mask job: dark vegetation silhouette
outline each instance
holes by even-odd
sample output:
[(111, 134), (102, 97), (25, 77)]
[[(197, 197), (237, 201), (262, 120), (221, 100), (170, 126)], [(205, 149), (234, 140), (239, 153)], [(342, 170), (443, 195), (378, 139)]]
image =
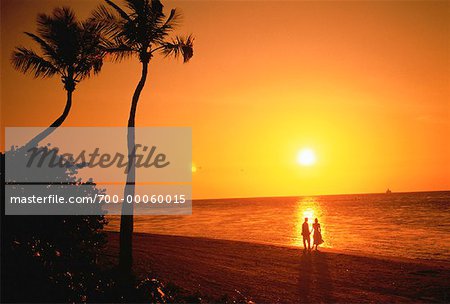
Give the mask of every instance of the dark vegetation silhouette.
[(24, 33), (40, 46), (40, 53), (25, 47), (16, 47), (11, 56), (11, 62), (14, 68), (23, 73), (30, 73), (36, 78), (45, 78), (57, 75), (61, 77), (67, 95), (66, 104), (62, 114), (46, 129), (31, 140), (27, 145), (31, 147), (35, 146), (60, 126), (68, 116), (72, 103), (72, 95), (78, 82), (100, 72), (103, 64), (103, 58), (105, 53), (101, 31), (101, 25), (92, 18), (82, 22), (78, 21), (74, 13), (69, 7), (54, 8), (52, 14), (39, 14), (37, 18), (37, 34), (26, 32)]
[[(168, 36), (178, 23), (180, 16), (176, 10), (172, 9), (167, 17), (164, 12), (162, 3), (158, 0), (124, 0), (124, 9), (109, 0), (105, 0), (108, 6), (100, 5), (93, 15), (95, 20), (101, 23), (107, 37), (107, 51), (116, 62), (131, 57), (137, 57), (142, 65), (141, 77), (135, 89), (132, 99), (128, 122), (127, 144), (128, 150), (128, 165), (127, 182), (124, 193), (124, 197), (134, 197), (135, 191), (135, 157), (134, 153), (135, 141), (135, 119), (139, 98), (147, 79), (149, 62), (157, 52), (167, 56), (182, 57), (185, 63), (193, 57), (193, 36), (169, 38)], [(120, 228), (120, 243), (119, 266), (124, 276), (131, 274), (132, 264), (133, 205), (123, 203)]]
[[(11, 215), (5, 216), (5, 182), (26, 181), (31, 173), (36, 177), (45, 180), (51, 179), (62, 183), (44, 186), (49, 193), (63, 193), (73, 196), (80, 196), (93, 195), (102, 193), (91, 180), (89, 184), (83, 184), (81, 180), (76, 177), (78, 166), (57, 167), (50, 169), (41, 168), (31, 171), (20, 170), (21, 164), (25, 164), (28, 159), (25, 147), (13, 148), (5, 153), (10, 166), (17, 170), (9, 170), (7, 180), (5, 181), (4, 161), (5, 157), (2, 153), (2, 238), (1, 242), (2, 258), (2, 302), (80, 302), (87, 298), (99, 298), (100, 294), (96, 294), (96, 286), (100, 286), (102, 290), (106, 288), (99, 276), (97, 261), (106, 239), (102, 230), (106, 222), (99, 205), (87, 206), (91, 208), (98, 208), (97, 215), (82, 216), (32, 215)], [(28, 185), (15, 184), (8, 186), (13, 195), (28, 196), (37, 195), (36, 190)], [(76, 183), (79, 185), (68, 185), (63, 183)], [(38, 148), (48, 151), (48, 147)]]

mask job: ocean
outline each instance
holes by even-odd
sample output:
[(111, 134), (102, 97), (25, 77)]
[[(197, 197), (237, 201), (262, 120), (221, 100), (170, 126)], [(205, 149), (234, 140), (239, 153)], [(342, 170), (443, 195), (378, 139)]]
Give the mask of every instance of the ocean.
[[(241, 241), (287, 246), (302, 247), (301, 225), (305, 217), (309, 218), (309, 224), (317, 217), (321, 225), (324, 242), (321, 247), (331, 248), (344, 252), (419, 259), (442, 260), (450, 261), (450, 191), (430, 192), (375, 194), (253, 198), (200, 200), (193, 201), (192, 216), (135, 216), (135, 232), (188, 236)], [(110, 216), (107, 229), (117, 231), (119, 227), (119, 216)]]

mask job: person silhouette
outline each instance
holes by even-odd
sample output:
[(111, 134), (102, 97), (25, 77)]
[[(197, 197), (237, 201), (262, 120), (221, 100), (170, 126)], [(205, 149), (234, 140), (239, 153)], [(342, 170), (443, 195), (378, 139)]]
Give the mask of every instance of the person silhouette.
[(308, 244), (308, 250), (311, 250), (310, 241), (310, 236), (311, 232), (309, 228), (308, 219), (307, 217), (306, 219), (305, 217), (304, 222), (302, 225), (302, 232), (304, 249), (306, 252), (306, 241)]
[(313, 239), (313, 247), (316, 246), (315, 248), (316, 252), (318, 249), (318, 245), (322, 244), (324, 242), (321, 233), (321, 228), (317, 218), (315, 218), (315, 223), (313, 223), (313, 232), (314, 230)]

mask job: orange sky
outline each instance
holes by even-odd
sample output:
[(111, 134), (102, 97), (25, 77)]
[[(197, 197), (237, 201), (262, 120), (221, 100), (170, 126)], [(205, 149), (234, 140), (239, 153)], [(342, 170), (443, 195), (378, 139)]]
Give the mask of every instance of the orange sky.
[[(301, 2), (255, 1), (247, 2), (227, 1), (165, 2), (166, 8), (177, 7), (184, 13), (183, 23), (178, 32), (196, 35), (194, 59), (188, 64), (156, 57), (150, 65), (149, 81), (141, 97), (137, 115), (137, 126), (193, 126), (193, 160), (199, 168), (193, 178), (193, 193), (196, 198), (379, 192), (389, 187), (396, 191), (435, 190), (450, 189), (450, 86), (449, 37), (450, 13), (449, 2), (418, 1), (414, 2)], [(47, 126), (62, 112), (66, 97), (59, 79), (37, 80), (14, 71), (8, 62), (11, 51), (15, 45), (35, 46), (23, 36), (22, 31), (35, 31), (35, 17), (38, 12), (50, 12), (54, 6), (69, 3), (81, 17), (86, 17), (99, 1), (42, 1), (2, 0), (1, 24), (2, 46), (2, 126)], [(137, 59), (118, 64), (106, 63), (100, 76), (81, 82), (75, 92), (73, 109), (63, 126), (126, 126), (130, 99), (140, 73)], [(296, 162), (296, 154), (303, 146), (315, 149), (318, 163), (310, 167), (299, 167)]]

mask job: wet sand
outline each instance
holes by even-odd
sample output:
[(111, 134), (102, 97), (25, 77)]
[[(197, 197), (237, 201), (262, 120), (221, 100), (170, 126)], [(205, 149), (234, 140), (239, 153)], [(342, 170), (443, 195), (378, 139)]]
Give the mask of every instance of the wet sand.
[[(164, 281), (171, 282), (193, 293), (198, 291), (202, 294), (217, 298), (225, 294), (233, 295), (238, 291), (257, 303), (358, 302), (450, 302), (450, 263), (362, 256), (326, 251), (306, 253), (295, 248), (201, 238), (145, 234), (134, 234), (134, 271), (141, 276), (151, 272)], [(108, 232), (108, 242), (105, 252), (109, 262), (116, 263), (118, 253), (118, 233)]]

